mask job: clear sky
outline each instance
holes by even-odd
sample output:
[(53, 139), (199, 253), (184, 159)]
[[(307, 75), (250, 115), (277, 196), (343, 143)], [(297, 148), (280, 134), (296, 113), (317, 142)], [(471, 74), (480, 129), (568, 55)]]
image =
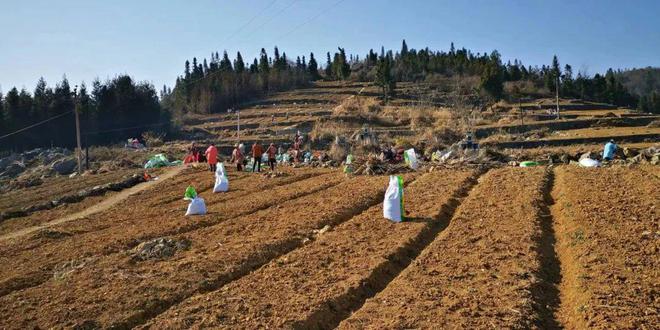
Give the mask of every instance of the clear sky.
[(160, 88), (164, 84), (172, 86), (186, 59), (209, 57), (210, 52), (227, 50), (233, 59), (238, 49), (250, 63), (263, 46), (271, 54), (275, 44), (290, 57), (314, 52), (320, 64), (325, 63), (325, 53), (341, 45), (349, 53), (363, 55), (371, 48), (400, 49), (401, 40), (405, 38), (410, 48), (428, 47), (435, 50), (447, 50), (451, 42), (476, 52), (498, 50), (505, 60), (517, 58), (530, 65), (549, 64), (554, 53), (558, 55), (562, 65), (570, 63), (576, 72), (584, 68), (591, 74), (613, 68), (660, 66), (660, 1), (608, 0), (597, 1), (531, 0), (508, 1), (486, 0), (416, 0), (398, 1), (376, 0), (213, 0), (185, 1), (129, 0), (0, 0), (0, 86), (4, 92), (15, 86), (32, 91), (40, 75), (52, 86), (66, 74), (73, 86), (83, 80), (89, 84), (96, 76), (103, 79), (125, 72), (137, 79), (150, 81)]

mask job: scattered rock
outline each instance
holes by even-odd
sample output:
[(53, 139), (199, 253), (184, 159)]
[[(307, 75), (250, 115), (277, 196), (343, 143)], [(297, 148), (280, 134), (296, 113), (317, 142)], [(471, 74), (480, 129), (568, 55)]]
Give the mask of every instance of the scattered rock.
[(321, 235), (329, 231), (332, 228), (328, 225), (327, 225), (320, 229), (318, 229), (313, 231), (313, 233), (317, 235)]
[(15, 177), (20, 174), (24, 171), (26, 167), (24, 163), (19, 161), (14, 161), (9, 164), (9, 165), (5, 167), (4, 172), (0, 173), (0, 177)]
[(77, 166), (77, 162), (76, 160), (72, 158), (67, 158), (69, 159), (61, 159), (54, 162), (50, 165), (51, 169), (61, 175), (67, 175), (71, 173), (75, 170)]
[(64, 237), (68, 237), (73, 235), (72, 233), (53, 230), (47, 229), (46, 229), (39, 231), (35, 236), (38, 238), (59, 239)]
[(134, 261), (159, 260), (171, 257), (179, 250), (188, 250), (192, 242), (187, 239), (158, 238), (140, 244), (132, 250), (131, 254)]

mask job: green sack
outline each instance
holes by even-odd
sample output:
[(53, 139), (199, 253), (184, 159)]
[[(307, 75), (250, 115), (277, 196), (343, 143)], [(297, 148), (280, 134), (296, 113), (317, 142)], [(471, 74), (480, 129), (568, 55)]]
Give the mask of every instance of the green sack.
[(194, 187), (192, 186), (188, 186), (186, 189), (184, 196), (184, 199), (189, 200), (191, 200), (197, 197), (197, 193)]
[(524, 161), (520, 163), (520, 167), (531, 167), (541, 165), (537, 162), (533, 161)]

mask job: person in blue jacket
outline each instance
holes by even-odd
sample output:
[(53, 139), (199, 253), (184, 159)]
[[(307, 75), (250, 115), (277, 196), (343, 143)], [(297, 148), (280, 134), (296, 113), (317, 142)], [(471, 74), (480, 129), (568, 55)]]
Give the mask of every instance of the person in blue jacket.
[(614, 153), (615, 153), (617, 149), (617, 145), (614, 142), (614, 140), (610, 140), (609, 142), (605, 144), (603, 152), (603, 160), (611, 161), (614, 157)]

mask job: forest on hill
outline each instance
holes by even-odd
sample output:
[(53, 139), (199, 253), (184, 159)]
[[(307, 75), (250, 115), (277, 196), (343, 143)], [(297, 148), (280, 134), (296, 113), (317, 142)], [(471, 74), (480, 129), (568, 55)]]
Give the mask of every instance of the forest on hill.
[[(575, 73), (570, 64), (561, 65), (556, 55), (548, 65), (536, 66), (526, 65), (518, 59), (504, 63), (498, 51), (475, 53), (464, 48), (457, 49), (452, 43), (447, 51), (409, 48), (404, 39), (399, 50), (370, 50), (366, 55), (347, 54), (344, 48), (338, 47), (336, 52), (325, 54), (325, 62), (322, 66), (315, 54), (292, 57), (275, 47), (271, 56), (264, 47), (253, 61), (245, 61), (239, 51), (232, 61), (226, 51), (221, 55), (215, 51), (209, 58), (186, 60), (183, 66), (183, 73), (177, 77), (173, 87), (162, 86), (159, 96), (153, 84), (137, 81), (125, 74), (104, 82), (95, 79), (89, 92), (84, 83), (72, 89), (66, 77), (52, 88), (41, 78), (33, 91), (13, 87), (4, 96), (0, 91), (0, 150), (18, 150), (41, 146), (73, 146), (75, 142), (73, 112), (76, 108), (81, 115), (84, 145), (117, 143), (128, 137), (138, 137), (148, 131), (170, 133), (172, 118), (181, 118), (188, 114), (213, 113), (224, 112), (243, 103), (264, 97), (271, 93), (304, 87), (316, 80), (370, 81), (381, 87), (384, 102), (396, 91), (396, 82), (434, 82), (436, 77), (450, 77), (478, 82), (468, 92), (478, 95), (484, 104), (502, 99), (516, 100), (522, 97), (545, 97), (555, 95), (557, 88), (562, 98), (577, 98), (635, 108), (645, 112), (660, 113), (660, 69), (654, 68), (620, 71), (609, 70), (604, 74), (598, 73), (592, 76), (579, 72)], [(49, 121), (35, 129), (20, 130), (43, 121)]]
[(427, 81), (436, 76), (449, 77), (476, 77), (480, 83), (472, 92), (479, 94), (485, 102), (529, 96), (534, 97), (554, 96), (558, 87), (562, 98), (574, 98), (636, 108), (640, 100), (646, 97), (650, 100), (643, 111), (660, 113), (660, 102), (651, 96), (653, 91), (642, 93), (632, 92), (624, 76), (610, 69), (604, 74), (587, 75), (581, 72), (575, 73), (570, 64), (562, 66), (555, 55), (549, 65), (535, 66), (525, 65), (517, 59), (512, 62), (503, 63), (500, 53), (495, 50), (490, 53), (475, 53), (464, 48), (456, 49), (452, 43), (448, 51), (433, 51), (428, 48), (418, 50), (409, 48), (404, 40), (399, 51), (381, 49), (378, 53), (372, 49), (362, 57), (347, 53), (340, 46), (334, 54), (326, 53), (326, 61), (321, 67), (313, 53), (309, 54), (309, 61), (298, 56), (295, 61), (275, 47), (272, 58), (262, 47), (259, 59), (255, 58), (250, 66), (245, 63), (239, 52), (232, 63), (225, 51), (221, 59), (217, 52), (212, 54), (209, 62), (205, 57), (201, 62), (196, 58), (185, 62), (184, 74), (177, 78), (174, 89), (163, 88), (161, 92), (164, 106), (176, 116), (192, 113), (208, 113), (223, 112), (244, 102), (263, 97), (268, 93), (301, 87), (316, 79), (356, 81), (371, 81), (382, 88), (384, 98), (395, 91), (396, 82), (409, 81)]

